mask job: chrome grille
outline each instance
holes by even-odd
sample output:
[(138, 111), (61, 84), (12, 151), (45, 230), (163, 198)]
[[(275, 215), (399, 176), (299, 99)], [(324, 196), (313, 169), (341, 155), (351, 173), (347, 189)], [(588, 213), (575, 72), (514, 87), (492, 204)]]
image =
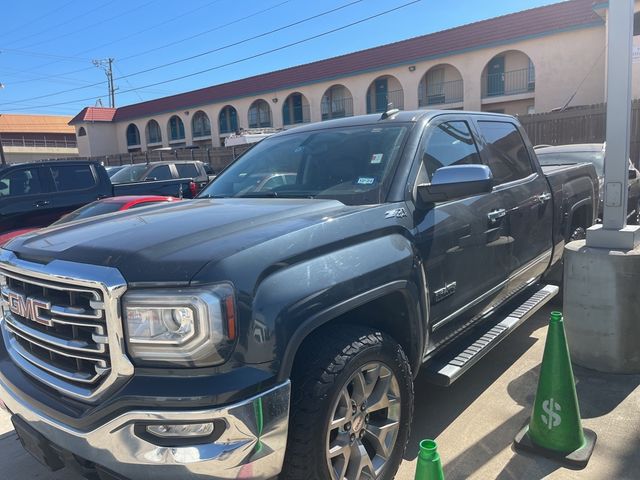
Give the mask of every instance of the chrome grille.
[[(132, 366), (123, 353), (124, 349), (121, 324), (118, 308), (118, 300), (124, 289), (124, 283), (116, 270), (103, 267), (80, 266), (78, 274), (86, 274), (87, 267), (97, 278), (88, 279), (77, 276), (68, 270), (75, 265), (67, 262), (51, 262), (63, 266), (64, 275), (58, 275), (55, 266), (45, 266), (19, 261), (11, 252), (1, 251), (0, 256), (0, 300), (2, 304), (2, 333), (6, 347), (14, 362), (35, 379), (70, 396), (85, 400), (94, 400), (116, 381), (132, 374)], [(33, 265), (36, 271), (21, 268), (27, 265)], [(102, 281), (101, 272), (105, 273), (108, 281)], [(37, 311), (30, 302), (40, 303)], [(11, 257), (12, 262), (6, 263), (6, 257)], [(115, 278), (115, 291), (112, 285)]]

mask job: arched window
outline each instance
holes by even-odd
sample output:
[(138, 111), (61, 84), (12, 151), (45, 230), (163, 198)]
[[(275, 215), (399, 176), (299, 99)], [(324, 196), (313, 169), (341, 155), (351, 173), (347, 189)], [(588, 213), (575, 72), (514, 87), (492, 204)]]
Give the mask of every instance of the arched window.
[(127, 144), (129, 146), (135, 146), (140, 145), (140, 136), (138, 128), (135, 124), (130, 124), (127, 128), (126, 132)]
[(300, 93), (296, 92), (288, 96), (283, 103), (283, 123), (285, 126), (309, 122), (310, 118), (309, 103), (305, 96)]
[(199, 137), (211, 136), (211, 127), (209, 119), (207, 115), (203, 111), (199, 111), (194, 114), (192, 121), (192, 132), (194, 138)]
[(404, 109), (404, 94), (403, 89), (398, 79), (390, 75), (385, 75), (377, 78), (371, 83), (368, 89), (366, 99), (367, 113), (379, 113), (384, 112), (389, 108), (389, 104), (392, 104), (392, 108)]
[(148, 144), (152, 144), (161, 143), (162, 141), (161, 129), (157, 121), (151, 120), (147, 123), (146, 130), (146, 139)]
[(430, 68), (421, 78), (418, 88), (418, 101), (420, 107), (428, 107), (434, 105), (450, 105), (463, 102), (464, 96), (463, 79), (458, 69), (454, 66), (450, 64), (439, 64)]
[(78, 136), (86, 136), (86, 131), (84, 127), (80, 127), (78, 131)]
[(182, 121), (179, 117), (174, 115), (169, 120), (168, 126), (169, 130), (169, 141), (175, 141), (184, 140), (185, 134), (184, 125)]
[(255, 128), (272, 127), (271, 115), (271, 111), (268, 103), (264, 100), (260, 100), (253, 102), (249, 109), (248, 116), (249, 124), (249, 128)]
[(334, 85), (326, 91), (321, 100), (321, 108), (322, 120), (326, 120), (334, 118), (339, 118), (351, 116), (353, 115), (353, 99), (349, 90), (342, 85)]
[(238, 129), (237, 112), (235, 108), (227, 104), (221, 111), (219, 115), (219, 123), (220, 133), (231, 133), (237, 131)]

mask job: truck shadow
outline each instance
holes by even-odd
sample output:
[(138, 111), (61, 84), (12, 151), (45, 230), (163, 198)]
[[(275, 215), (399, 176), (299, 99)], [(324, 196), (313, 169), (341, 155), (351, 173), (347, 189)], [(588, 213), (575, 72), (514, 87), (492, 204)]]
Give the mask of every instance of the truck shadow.
[[(426, 438), (436, 438), (453, 422), (486, 390), (538, 341), (531, 333), (546, 325), (550, 308), (546, 308), (526, 322), (479, 362), (465, 375), (449, 387), (440, 387), (430, 384), (419, 374), (415, 382), (415, 409), (411, 435), (404, 459), (413, 460), (417, 456), (419, 440)], [(488, 432), (482, 439), (454, 458), (443, 461), (446, 478), (467, 478), (496, 455), (512, 444), (514, 436), (526, 421), (531, 411), (524, 407), (521, 412)], [(523, 389), (527, 393), (524, 399), (528, 406), (532, 404), (535, 393), (537, 377), (528, 376), (523, 383), (528, 382)], [(528, 472), (527, 478), (543, 478), (558, 467), (550, 465), (535, 472)], [(506, 476), (502, 478), (518, 478)]]

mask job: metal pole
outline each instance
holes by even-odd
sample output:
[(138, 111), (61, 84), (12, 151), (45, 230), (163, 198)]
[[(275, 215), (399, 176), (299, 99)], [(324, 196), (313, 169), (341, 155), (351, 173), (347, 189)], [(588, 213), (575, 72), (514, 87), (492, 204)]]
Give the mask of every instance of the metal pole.
[(634, 0), (615, 0), (608, 3), (607, 88), (605, 174), (603, 204), (603, 225), (591, 227), (587, 233), (587, 245), (592, 247), (633, 249), (640, 239), (640, 228), (625, 225), (628, 197), (628, 188), (630, 135), (632, 57), (633, 10)]
[(3, 148), (1, 134), (0, 136), (0, 164), (5, 165), (7, 164)]
[(633, 16), (633, 0), (616, 0), (609, 3), (609, 28), (607, 83), (606, 155), (604, 209), (603, 220), (604, 228), (618, 230), (623, 228), (626, 224), (628, 180), (628, 165), (630, 141), (631, 85), (632, 72), (631, 67)]

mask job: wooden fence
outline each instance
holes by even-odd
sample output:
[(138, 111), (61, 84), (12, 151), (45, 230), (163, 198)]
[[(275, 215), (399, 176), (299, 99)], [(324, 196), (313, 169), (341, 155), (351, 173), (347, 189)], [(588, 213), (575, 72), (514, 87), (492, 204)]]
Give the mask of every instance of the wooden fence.
[[(519, 119), (534, 145), (546, 144), (551, 145), (556, 145), (580, 143), (597, 143), (604, 142), (606, 137), (606, 104), (597, 104), (583, 107), (574, 108), (561, 112), (552, 112), (520, 116)], [(637, 167), (640, 162), (640, 99), (632, 101), (631, 128), (630, 157)]]
[(137, 164), (160, 161), (179, 160), (198, 160), (210, 165), (216, 173), (220, 171), (234, 160), (242, 153), (250, 147), (246, 146), (230, 147), (219, 147), (188, 149), (177, 149), (169, 151), (158, 150), (143, 152), (134, 152), (123, 154), (116, 154), (103, 156), (67, 158), (70, 160), (77, 159), (83, 159), (97, 161), (106, 166), (111, 166), (133, 164)]

